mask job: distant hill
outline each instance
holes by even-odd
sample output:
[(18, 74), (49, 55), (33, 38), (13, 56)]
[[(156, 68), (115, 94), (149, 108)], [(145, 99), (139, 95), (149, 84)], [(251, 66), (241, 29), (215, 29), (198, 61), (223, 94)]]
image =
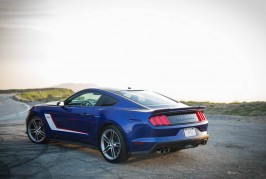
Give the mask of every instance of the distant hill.
[(51, 90), (55, 90), (59, 88), (30, 88), (28, 89), (12, 89), (0, 90), (0, 94), (4, 94), (13, 93), (17, 94), (20, 93), (34, 91), (40, 91)]
[(89, 88), (98, 87), (98, 85), (91, 83), (63, 83), (65, 84), (60, 84), (52, 87), (46, 88), (37, 88), (21, 89), (10, 89), (0, 90), (0, 94), (7, 93), (20, 93), (25, 92), (36, 91), (51, 90), (60, 88), (63, 89), (70, 89), (75, 92), (85, 89)]
[(91, 83), (66, 83), (58, 85), (51, 87), (54, 88), (65, 88), (70, 89), (75, 92), (88, 88), (98, 87), (96, 86), (98, 85)]

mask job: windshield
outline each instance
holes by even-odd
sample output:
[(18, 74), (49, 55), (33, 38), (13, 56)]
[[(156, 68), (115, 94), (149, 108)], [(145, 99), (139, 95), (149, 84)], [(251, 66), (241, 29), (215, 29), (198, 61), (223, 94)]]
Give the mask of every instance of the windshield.
[(177, 102), (159, 94), (154, 92), (149, 91), (137, 90), (135, 90), (130, 91), (118, 91), (114, 93), (116, 93), (130, 99), (135, 102), (136, 102), (145, 106), (150, 106), (148, 107), (155, 106), (165, 106), (163, 105), (172, 106), (177, 106), (178, 104), (178, 102)]

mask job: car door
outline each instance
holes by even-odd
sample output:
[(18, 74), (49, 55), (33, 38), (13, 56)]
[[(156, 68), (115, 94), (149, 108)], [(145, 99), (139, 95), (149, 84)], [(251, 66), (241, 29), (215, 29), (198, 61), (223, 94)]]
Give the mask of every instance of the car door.
[(65, 104), (59, 108), (59, 110), (53, 112), (52, 117), (54, 124), (54, 130), (56, 130), (57, 138), (72, 140), (86, 141), (90, 142), (92, 133), (91, 132), (91, 126), (97, 122), (93, 114), (94, 109), (97, 102), (100, 98), (102, 94), (97, 92), (91, 91), (86, 91), (77, 94), (65, 101)]

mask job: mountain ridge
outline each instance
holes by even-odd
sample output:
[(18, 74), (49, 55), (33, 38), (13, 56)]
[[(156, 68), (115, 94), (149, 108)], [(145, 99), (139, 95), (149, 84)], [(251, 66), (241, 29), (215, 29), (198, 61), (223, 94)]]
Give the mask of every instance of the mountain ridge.
[(53, 88), (65, 88), (70, 89), (75, 92), (88, 88), (98, 87), (99, 86), (93, 83), (64, 83), (57, 85), (51, 87)]

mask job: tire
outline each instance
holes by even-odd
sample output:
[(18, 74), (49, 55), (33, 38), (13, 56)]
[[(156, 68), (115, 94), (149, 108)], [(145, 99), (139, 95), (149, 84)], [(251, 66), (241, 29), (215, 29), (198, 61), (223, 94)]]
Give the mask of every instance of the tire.
[(34, 116), (28, 121), (27, 126), (27, 134), (30, 140), (34, 143), (42, 144), (47, 142), (47, 140), (45, 130), (44, 124), (42, 120), (37, 116)]
[(129, 157), (126, 143), (124, 138), (122, 134), (118, 128), (112, 125), (108, 126), (106, 126), (102, 131), (100, 137), (100, 150), (102, 154), (103, 157), (109, 162), (114, 163), (118, 163), (126, 161), (128, 158)]

